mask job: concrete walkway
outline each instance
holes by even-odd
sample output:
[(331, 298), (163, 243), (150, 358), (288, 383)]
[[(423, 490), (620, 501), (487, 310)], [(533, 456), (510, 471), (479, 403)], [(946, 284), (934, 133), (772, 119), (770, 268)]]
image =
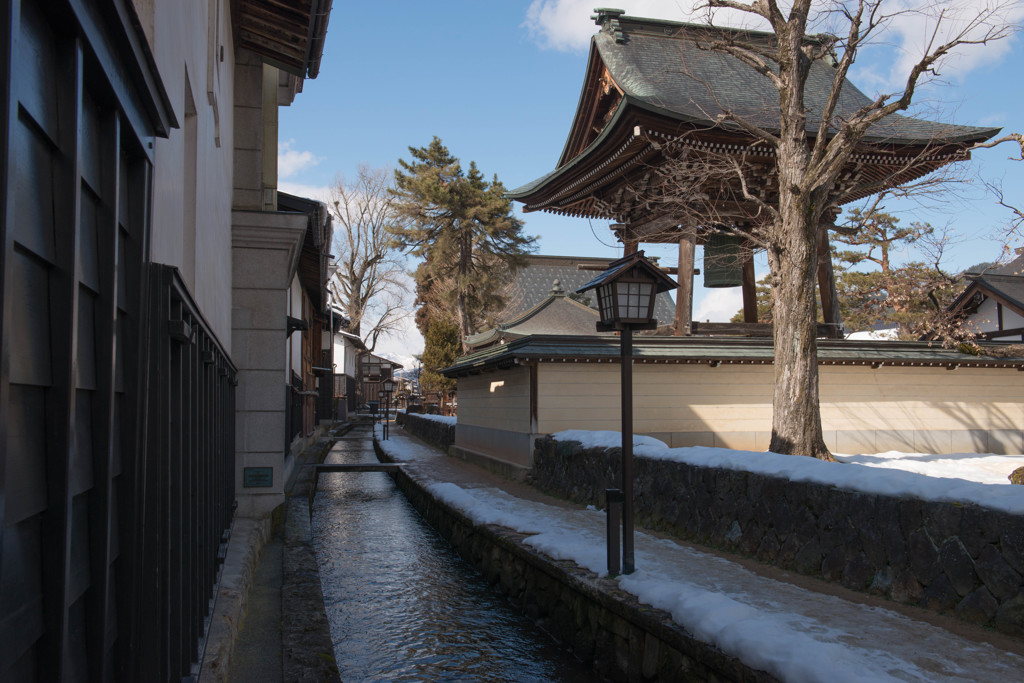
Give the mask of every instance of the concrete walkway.
[(279, 536), (265, 544), (248, 599), (246, 613), (240, 625), (239, 634), (227, 680), (231, 683), (247, 683), (253, 681), (265, 683), (279, 683), (283, 681), (281, 618), (281, 590), (283, 578), (283, 541)]
[[(270, 535), (271, 520), (236, 520), (210, 636), (199, 683), (227, 681), (231, 683), (318, 683), (339, 681), (311, 534), (309, 498), (313, 480), (313, 467), (337, 439), (330, 434), (301, 455), (284, 506), (275, 517), (278, 521)], [(361, 447), (373, 441), (357, 437), (354, 443)]]

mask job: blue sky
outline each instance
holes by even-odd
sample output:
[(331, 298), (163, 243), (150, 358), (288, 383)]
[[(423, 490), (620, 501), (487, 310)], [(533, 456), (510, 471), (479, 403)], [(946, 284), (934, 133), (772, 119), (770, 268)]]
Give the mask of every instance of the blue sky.
[[(567, 136), (585, 72), (589, 37), (597, 28), (590, 19), (596, 0), (448, 0), (432, 3), (393, 0), (353, 3), (334, 1), (319, 78), (305, 82), (293, 105), (280, 110), (280, 188), (290, 192), (319, 198), (338, 176), (354, 177), (358, 164), (394, 168), (399, 158), (409, 159), (408, 148), (427, 145), (435, 134), (467, 166), (472, 159), (488, 177), (495, 173), (508, 188), (515, 188), (553, 169)], [(1004, 128), (1004, 133), (1024, 131), (1024, 89), (1018, 72), (1024, 53), (1019, 36), (961, 52), (939, 71), (941, 77), (918, 90), (916, 114), (929, 119)], [(958, 241), (949, 248), (948, 267), (961, 268), (998, 257), (1000, 245), (994, 237), (1010, 216), (974, 183), (931, 199), (927, 207), (915, 204), (889, 205), (906, 222), (917, 220), (952, 228)], [(866, 93), (890, 92), (905, 75), (905, 61), (924, 40), (930, 24), (918, 16), (894, 23), (881, 45), (861, 51), (851, 79)], [(523, 215), (528, 233), (539, 237), (539, 253), (615, 257), (622, 249), (612, 240), (607, 223), (533, 213)], [(1024, 162), (1008, 162), (1013, 146), (977, 151), (967, 170), (1002, 185), (1008, 199), (1024, 205)], [(695, 319), (725, 319), (739, 308), (739, 289), (696, 291)], [(684, 20), (688, 2), (640, 0), (612, 3), (633, 15)], [(406, 357), (423, 349), (415, 330), (382, 346), (386, 352)], [(661, 256), (663, 265), (676, 265), (676, 249), (649, 245), (646, 252)], [(1021, 21), (1021, 2), (1010, 9), (1017, 22)], [(970, 11), (971, 0), (957, 0)]]

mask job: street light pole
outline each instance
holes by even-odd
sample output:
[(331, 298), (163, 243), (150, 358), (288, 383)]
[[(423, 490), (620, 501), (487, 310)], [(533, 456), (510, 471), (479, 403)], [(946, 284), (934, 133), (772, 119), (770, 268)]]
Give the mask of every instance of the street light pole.
[(611, 490), (606, 490), (606, 502), (608, 513), (608, 560), (609, 574), (616, 573), (618, 564), (617, 539), (612, 527), (617, 526), (617, 499), (622, 496), (622, 573), (629, 574), (635, 572), (634, 533), (633, 429), (632, 334), (634, 329), (655, 331), (658, 321), (653, 317), (656, 294), (675, 288), (677, 284), (671, 280), (644, 256), (644, 252), (638, 251), (610, 263), (608, 269), (580, 288), (577, 293), (597, 289), (599, 320), (596, 331), (603, 332), (618, 330), (620, 338), (621, 391), (621, 493)]
[(623, 510), (623, 574), (632, 574), (635, 569), (634, 546), (634, 505), (633, 496), (634, 492), (632, 468), (633, 462), (633, 395), (632, 372), (632, 329), (626, 324), (621, 331), (620, 340), (621, 384), (621, 430), (622, 480), (621, 487), (624, 493)]

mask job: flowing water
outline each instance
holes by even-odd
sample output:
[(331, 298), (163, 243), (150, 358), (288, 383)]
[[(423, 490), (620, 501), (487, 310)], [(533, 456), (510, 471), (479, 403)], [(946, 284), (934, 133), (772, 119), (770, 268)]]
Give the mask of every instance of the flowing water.
[[(327, 612), (342, 680), (351, 683), (359, 681), (593, 681), (596, 675), (515, 609), (446, 543), (418, 514), (385, 473), (346, 473), (321, 475), (314, 507), (313, 528)], [(344, 439), (331, 452), (327, 462), (376, 462), (367, 439)]]

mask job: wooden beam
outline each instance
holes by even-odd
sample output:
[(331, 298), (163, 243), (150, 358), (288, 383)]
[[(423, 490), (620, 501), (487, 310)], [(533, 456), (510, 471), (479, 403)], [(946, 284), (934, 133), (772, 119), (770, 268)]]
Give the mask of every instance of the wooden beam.
[(822, 311), (823, 319), (829, 331), (828, 338), (841, 338), (842, 330), (838, 300), (829, 244), (828, 225), (819, 226), (818, 239), (818, 270), (817, 274), (820, 297), (822, 304)]
[(744, 260), (742, 274), (742, 290), (744, 317), (744, 323), (758, 323), (758, 315), (756, 293), (756, 281), (753, 256), (753, 250), (748, 243), (743, 250)]
[(677, 281), (679, 285), (676, 294), (676, 312), (674, 330), (675, 336), (689, 336), (691, 332), (694, 271), (695, 249), (695, 231), (679, 240), (679, 266), (677, 270)]

